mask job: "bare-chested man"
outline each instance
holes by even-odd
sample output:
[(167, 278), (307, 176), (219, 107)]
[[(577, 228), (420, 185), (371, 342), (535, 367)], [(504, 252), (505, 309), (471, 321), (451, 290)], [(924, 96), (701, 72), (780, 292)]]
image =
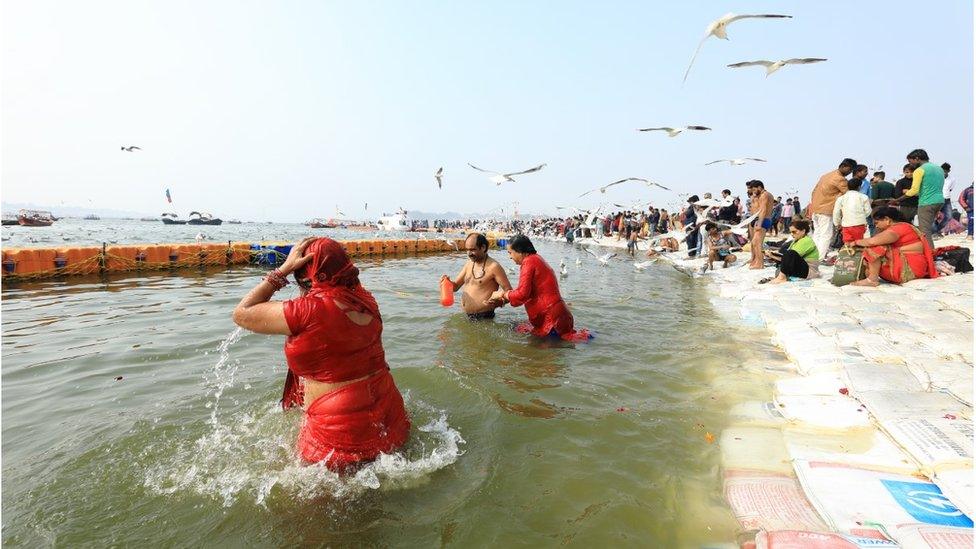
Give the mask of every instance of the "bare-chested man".
[[(488, 239), (480, 233), (470, 233), (464, 242), (465, 250), (469, 259), (453, 281), (453, 291), (456, 291), (463, 286), (462, 299), (462, 308), (471, 320), (492, 319), (495, 315), (494, 309), (500, 305), (494, 304), (484, 305), (490, 298), (491, 294), (500, 288), (507, 291), (512, 289), (503, 267), (496, 261), (488, 256)], [(442, 279), (448, 277), (443, 274)]]

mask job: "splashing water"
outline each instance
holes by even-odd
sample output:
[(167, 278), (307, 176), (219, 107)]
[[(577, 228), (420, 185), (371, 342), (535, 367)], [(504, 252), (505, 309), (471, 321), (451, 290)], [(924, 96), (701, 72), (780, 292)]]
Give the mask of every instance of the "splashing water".
[(263, 507), (275, 488), (294, 498), (307, 500), (325, 496), (337, 498), (352, 498), (371, 490), (405, 489), (426, 483), (433, 472), (453, 464), (463, 452), (459, 447), (466, 442), (448, 423), (446, 413), (404, 393), (404, 400), (414, 426), (407, 444), (396, 453), (383, 454), (351, 475), (340, 475), (321, 465), (307, 465), (299, 459), (294, 450), (300, 412), (282, 412), (277, 403), (250, 401), (221, 408), (221, 396), (233, 386), (240, 362), (230, 356), (230, 347), (241, 339), (244, 332), (239, 327), (218, 345), (218, 361), (204, 377), (208, 390), (206, 406), (210, 411), (207, 432), (192, 443), (185, 440), (159, 440), (146, 448), (145, 455), (152, 461), (145, 474), (144, 485), (157, 494), (188, 492), (219, 499), (226, 508), (238, 501), (251, 501)]

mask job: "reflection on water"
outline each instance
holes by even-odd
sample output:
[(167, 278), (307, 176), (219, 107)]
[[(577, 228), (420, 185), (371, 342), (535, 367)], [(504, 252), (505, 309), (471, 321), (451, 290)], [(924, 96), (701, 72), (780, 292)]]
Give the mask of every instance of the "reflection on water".
[[(512, 330), (525, 317), (523, 309), (502, 308), (495, 321), (471, 322), (458, 310), (439, 307), (436, 284), (440, 273), (458, 271), (463, 254), (361, 261), (363, 283), (375, 294), (382, 310), (386, 355), (414, 422), (408, 446), (346, 477), (298, 463), (293, 449), (301, 413), (283, 413), (278, 406), (284, 369), (281, 337), (235, 332), (229, 312), (264, 272), (251, 267), (149, 275), (134, 274), (3, 285), (3, 545), (132, 545), (142, 543), (245, 545), (550, 545), (561, 544), (681, 547), (734, 539), (735, 525), (722, 500), (717, 447), (703, 438), (703, 431), (721, 432), (729, 408), (742, 399), (762, 397), (761, 373), (782, 358), (761, 340), (760, 332), (742, 334), (713, 314), (700, 284), (666, 268), (637, 273), (623, 260), (601, 269), (569, 245), (536, 244), (549, 263), (585, 261), (559, 283), (579, 325), (597, 332), (589, 343), (538, 340)], [(291, 286), (277, 296), (285, 300), (295, 295)], [(492, 252), (508, 268), (509, 258)]]

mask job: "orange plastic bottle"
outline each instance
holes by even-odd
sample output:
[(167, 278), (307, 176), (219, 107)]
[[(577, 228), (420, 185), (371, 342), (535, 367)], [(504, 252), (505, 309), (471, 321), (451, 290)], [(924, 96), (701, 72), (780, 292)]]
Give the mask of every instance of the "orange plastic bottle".
[(440, 288), (440, 302), (443, 307), (451, 307), (454, 303), (454, 286), (452, 281), (446, 277), (441, 279)]

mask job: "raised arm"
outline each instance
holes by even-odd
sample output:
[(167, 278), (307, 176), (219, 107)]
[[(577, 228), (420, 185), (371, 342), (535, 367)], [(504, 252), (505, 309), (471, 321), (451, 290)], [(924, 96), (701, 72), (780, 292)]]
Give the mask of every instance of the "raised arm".
[(233, 321), (239, 326), (254, 332), (263, 334), (292, 335), (285, 318), (283, 304), (279, 301), (270, 301), (270, 299), (279, 288), (272, 280), (278, 276), (282, 279), (311, 260), (313, 256), (303, 257), (304, 251), (308, 244), (314, 241), (316, 237), (309, 237), (293, 247), (288, 257), (276, 273), (265, 278), (244, 297), (235, 308), (232, 314)]

